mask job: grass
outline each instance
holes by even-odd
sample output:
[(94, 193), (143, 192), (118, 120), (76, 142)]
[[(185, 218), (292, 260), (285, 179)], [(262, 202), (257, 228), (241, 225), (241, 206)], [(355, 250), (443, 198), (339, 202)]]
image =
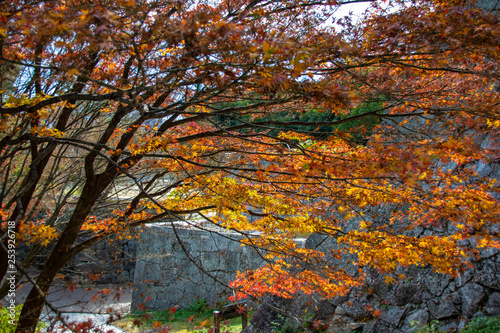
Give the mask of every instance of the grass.
[[(188, 323), (187, 321), (174, 321), (162, 323), (161, 327), (155, 331), (160, 333), (161, 329), (168, 328), (168, 333), (208, 333), (211, 328), (213, 328), (213, 323), (212, 318), (204, 318), (208, 320), (204, 327), (202, 324), (204, 320), (202, 318), (197, 318), (199, 319), (195, 322)], [(148, 331), (155, 332), (153, 325), (148, 323), (138, 326), (133, 323), (134, 319), (130, 318), (125, 318), (114, 323), (115, 326), (127, 332), (134, 333), (138, 333)], [(228, 324), (221, 329), (221, 332), (229, 332), (233, 333), (240, 332), (242, 329), (241, 318), (235, 318), (230, 320)]]
[[(472, 319), (463, 329), (458, 332), (462, 333), (496, 333), (500, 332), (500, 317), (494, 317), (481, 316)], [(419, 328), (414, 333), (438, 333), (442, 331), (439, 328), (439, 321), (436, 320), (428, 324)]]
[[(208, 306), (204, 300), (200, 300), (185, 309), (176, 309), (174, 308), (166, 310), (150, 312), (138, 312), (130, 314), (114, 323), (114, 325), (130, 333), (149, 332), (160, 332), (168, 327), (168, 333), (208, 333), (213, 327), (213, 309)], [(224, 326), (221, 328), (221, 332), (240, 332), (242, 328), (241, 316), (224, 322)]]

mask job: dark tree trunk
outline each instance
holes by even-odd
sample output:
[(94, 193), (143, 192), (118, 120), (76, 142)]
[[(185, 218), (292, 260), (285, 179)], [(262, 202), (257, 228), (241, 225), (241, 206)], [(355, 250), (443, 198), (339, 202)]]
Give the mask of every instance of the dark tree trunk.
[[(73, 249), (72, 247), (77, 239), (80, 229), (91, 211), (93, 206), (106, 187), (111, 183), (113, 176), (107, 175), (100, 175), (96, 180), (96, 185), (92, 186), (87, 183), (84, 187), (82, 193), (71, 218), (46, 262), (37, 280), (37, 283), (41, 291), (46, 295), (53, 281), (57, 274), (73, 256)], [(44, 305), (44, 299), (36, 288), (32, 287), (22, 309), (16, 331), (17, 333), (34, 332)]]

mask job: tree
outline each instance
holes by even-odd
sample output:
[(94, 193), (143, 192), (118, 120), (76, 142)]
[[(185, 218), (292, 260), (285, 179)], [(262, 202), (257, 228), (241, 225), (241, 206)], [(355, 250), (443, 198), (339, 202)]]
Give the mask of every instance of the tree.
[[(14, 222), (18, 243), (27, 244), (31, 251), (16, 268), (24, 274), (39, 254), (48, 254), (22, 309), (17, 332), (34, 330), (49, 288), (57, 274), (74, 255), (111, 235), (123, 234), (140, 225), (196, 213), (206, 221), (239, 232), (260, 231), (260, 238), (247, 238), (248, 245), (267, 248), (269, 264), (259, 270), (240, 275), (234, 285), (243, 295), (271, 293), (287, 297), (299, 290), (334, 295), (360, 283), (360, 279), (327, 264), (325, 254), (296, 247), (293, 239), (298, 234), (318, 232), (334, 236), (346, 249), (331, 254), (339, 258), (349, 251), (358, 254), (356, 266), (370, 265), (390, 275), (398, 265), (431, 265), (436, 271), (455, 274), (478, 248), (500, 246), (496, 240), (500, 212), (498, 183), (473, 181), (476, 172), (466, 167), (471, 161), (495, 161), (498, 146), (478, 147), (473, 136), (490, 135), (494, 142), (499, 126), (498, 64), (500, 53), (499, 17), (493, 12), (474, 7), (467, 1), (372, 1), (363, 23), (355, 27), (348, 18), (335, 18), (335, 12), (341, 5), (363, 1), (144, 1), (140, 0), (88, 1), (13, 1), (0, 3), (0, 65), (2, 69), (0, 163), (1, 173), (2, 243), (0, 276), (7, 277), (9, 220)], [(375, 130), (368, 145), (351, 144), (351, 136), (338, 129), (325, 141), (299, 132), (269, 132), (262, 129), (339, 125), (377, 116), (385, 125)], [(273, 113), (301, 111), (313, 108), (334, 114), (341, 119), (321, 122), (268, 120)], [(376, 223), (366, 217), (373, 205), (389, 206), (393, 212)], [(346, 117), (354, 106), (382, 100), (383, 106)], [(408, 236), (403, 230), (417, 225), (430, 230), (425, 236)], [(134, 197), (127, 201), (119, 191), (127, 186), (135, 188)], [(357, 219), (360, 229), (346, 230), (344, 220)], [(432, 230), (445, 227), (453, 231), (445, 236)], [(219, 119), (238, 119), (236, 126)], [(299, 270), (290, 269), (292, 263), (307, 268)], [(408, 119), (419, 126), (404, 127)], [(474, 237), (475, 244), (463, 242)]]

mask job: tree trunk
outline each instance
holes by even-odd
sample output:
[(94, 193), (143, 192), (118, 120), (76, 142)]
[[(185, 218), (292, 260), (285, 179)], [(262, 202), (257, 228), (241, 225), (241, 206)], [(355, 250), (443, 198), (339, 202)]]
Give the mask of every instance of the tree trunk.
[[(96, 185), (92, 186), (86, 183), (71, 219), (64, 230), (44, 266), (37, 280), (37, 283), (41, 291), (46, 295), (53, 281), (57, 274), (73, 256), (73, 245), (77, 239), (81, 227), (85, 221), (97, 199), (103, 191), (111, 182), (113, 178), (108, 175), (100, 175), (96, 180)], [(34, 332), (44, 305), (44, 298), (35, 287), (32, 287), (22, 309), (16, 331), (16, 333)]]

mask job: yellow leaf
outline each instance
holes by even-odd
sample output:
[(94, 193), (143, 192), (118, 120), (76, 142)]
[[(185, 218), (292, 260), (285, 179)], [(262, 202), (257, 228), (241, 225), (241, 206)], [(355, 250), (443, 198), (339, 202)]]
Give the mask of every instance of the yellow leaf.
[(81, 73), (77, 70), (79, 69), (74, 68), (70, 70), (66, 73), (69, 75), (78, 75)]
[(387, 275), (384, 280), (385, 280), (385, 283), (389, 285), (390, 284), (392, 284), (396, 282), (394, 278), (388, 275)]

